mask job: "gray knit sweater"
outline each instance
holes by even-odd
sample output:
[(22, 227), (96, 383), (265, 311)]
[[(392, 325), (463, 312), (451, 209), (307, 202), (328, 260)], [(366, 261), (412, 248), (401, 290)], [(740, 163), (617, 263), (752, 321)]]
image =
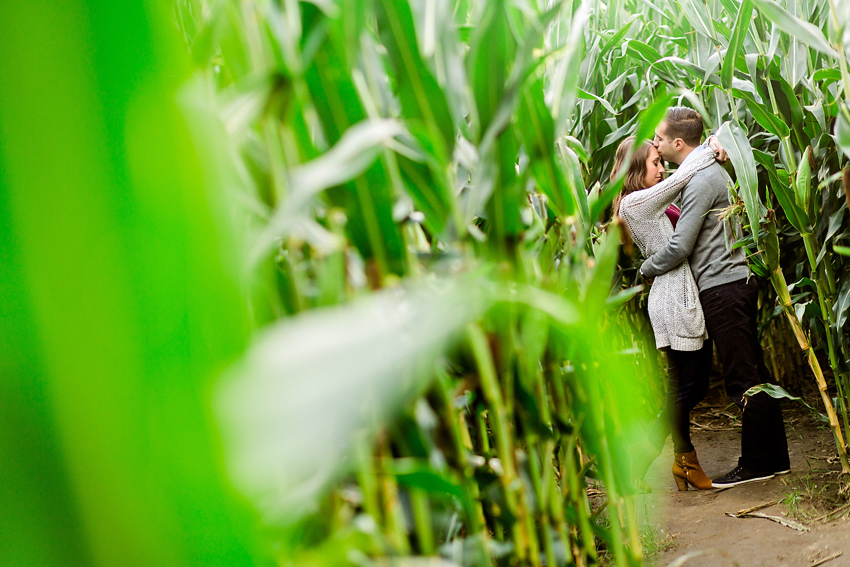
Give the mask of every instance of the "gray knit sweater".
[[(686, 257), (675, 266), (661, 272), (650, 274), (642, 267), (645, 276), (657, 276), (650, 289), (648, 310), (658, 349), (669, 348), (681, 351), (694, 351), (700, 349), (706, 336), (704, 317), (699, 299), (699, 290)], [(633, 239), (645, 256), (652, 258), (667, 246), (674, 236), (673, 226), (664, 212), (682, 191), (701, 171), (715, 163), (715, 153), (709, 146), (700, 146), (691, 152), (672, 176), (650, 188), (629, 194), (621, 201), (619, 214), (625, 223)], [(681, 229), (681, 217), (677, 225), (676, 234)], [(682, 219), (686, 215), (683, 202)]]
[[(747, 278), (749, 274), (748, 262), (742, 249), (732, 251), (728, 250), (718, 211), (729, 206), (729, 187), (731, 180), (720, 164), (713, 163), (695, 174), (682, 192), (681, 215), (674, 234), (667, 244), (654, 252), (642, 265), (641, 270), (646, 277), (653, 277), (674, 269), (687, 260), (700, 290), (704, 291), (716, 286)], [(687, 163), (694, 152), (682, 164)]]

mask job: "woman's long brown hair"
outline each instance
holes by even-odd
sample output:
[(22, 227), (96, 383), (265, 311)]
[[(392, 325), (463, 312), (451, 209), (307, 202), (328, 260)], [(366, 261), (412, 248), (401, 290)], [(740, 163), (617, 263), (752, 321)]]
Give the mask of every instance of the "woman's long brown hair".
[[(615, 218), (619, 216), (619, 208), (621, 200), (627, 195), (634, 191), (645, 189), (644, 180), (647, 172), (646, 163), (653, 145), (648, 141), (641, 144), (632, 154), (624, 181), (623, 188), (614, 200), (612, 214)], [(613, 181), (618, 175), (635, 141), (635, 136), (629, 136), (621, 142), (616, 152), (610, 180)]]
[[(624, 197), (634, 191), (645, 189), (644, 182), (647, 170), (646, 163), (650, 153), (651, 143), (647, 141), (639, 146), (633, 153), (629, 162), (622, 189), (614, 199), (612, 209), (612, 222), (621, 227), (621, 240), (625, 253), (631, 257), (636, 253), (633, 241), (627, 227), (622, 221), (619, 216), (620, 203)], [(610, 180), (613, 181), (618, 175), (635, 141), (635, 136), (629, 136), (621, 142), (616, 152)]]

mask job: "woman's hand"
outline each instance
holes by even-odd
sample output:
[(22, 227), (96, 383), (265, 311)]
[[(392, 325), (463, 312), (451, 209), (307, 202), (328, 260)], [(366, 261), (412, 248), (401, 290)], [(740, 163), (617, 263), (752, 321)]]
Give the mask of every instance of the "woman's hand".
[(723, 165), (728, 159), (727, 151), (723, 148), (718, 139), (717, 136), (712, 134), (707, 140), (709, 145), (715, 152), (717, 161)]

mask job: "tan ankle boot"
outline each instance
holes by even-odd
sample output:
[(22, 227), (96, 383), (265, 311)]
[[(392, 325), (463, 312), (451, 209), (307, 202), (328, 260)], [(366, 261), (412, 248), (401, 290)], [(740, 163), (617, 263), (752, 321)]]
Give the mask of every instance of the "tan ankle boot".
[(672, 468), (672, 472), (679, 491), (686, 491), (688, 488), (688, 484), (699, 490), (705, 490), (714, 488), (711, 479), (708, 478), (701, 467), (697, 457), (696, 450), (685, 453), (675, 453), (675, 460)]

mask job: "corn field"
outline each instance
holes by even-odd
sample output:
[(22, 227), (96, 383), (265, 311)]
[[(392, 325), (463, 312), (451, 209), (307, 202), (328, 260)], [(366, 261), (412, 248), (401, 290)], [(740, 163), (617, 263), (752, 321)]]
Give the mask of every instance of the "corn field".
[[(641, 259), (622, 253), (620, 228), (609, 220), (622, 179), (608, 182), (616, 146), (628, 135), (649, 139), (671, 105), (694, 107), (729, 153), (735, 188), (727, 219), (761, 286), (760, 324), (768, 363), (783, 385), (814, 384), (834, 438), (846, 495), (850, 483), (850, 336), (846, 329), (850, 308), (850, 3), (834, 0), (180, 0), (171, 3), (94, 1), (48, 6), (7, 0), (0, 8), (0, 171), (3, 410), (0, 414), (0, 466), (6, 512), (0, 532), (0, 563), (22, 565), (543, 566), (641, 565), (644, 558), (636, 500), (648, 435), (663, 404), (664, 376), (644, 312), (646, 292), (636, 273)], [(604, 489), (602, 505), (588, 496)]]

